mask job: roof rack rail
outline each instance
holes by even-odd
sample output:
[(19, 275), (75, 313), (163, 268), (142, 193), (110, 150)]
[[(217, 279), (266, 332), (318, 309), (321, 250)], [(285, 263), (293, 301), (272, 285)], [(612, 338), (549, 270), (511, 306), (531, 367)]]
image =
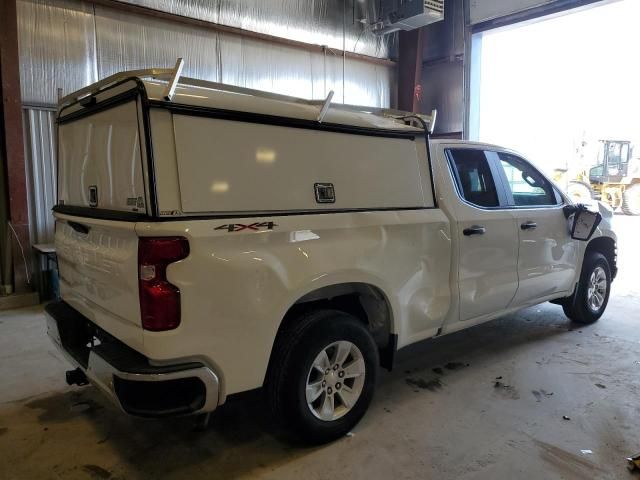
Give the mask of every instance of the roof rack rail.
[[(72, 103), (86, 97), (96, 94), (114, 84), (131, 78), (152, 79), (167, 82), (168, 86), (184, 85), (252, 96), (312, 106), (322, 109), (325, 105), (327, 99), (319, 100), (311, 100), (270, 92), (189, 77), (181, 76), (182, 62), (179, 58), (174, 68), (156, 68), (126, 71), (114, 74), (60, 99), (58, 107), (58, 111)], [(433, 110), (430, 115), (417, 114), (410, 112), (387, 108), (360, 106), (345, 104), (332, 104), (330, 108), (359, 113), (367, 113), (400, 121), (418, 128), (423, 128), (421, 122), (412, 121), (411, 117), (419, 117), (428, 127), (428, 133), (433, 133), (437, 111)]]
[(82, 88), (72, 93), (61, 98), (58, 103), (58, 109), (59, 109), (87, 96), (94, 95), (112, 85), (121, 81), (137, 77), (140, 78), (158, 78), (170, 76), (174, 69), (162, 68), (154, 68), (150, 69), (133, 70), (116, 73), (88, 86)]
[[(170, 82), (176, 71), (176, 68), (152, 68), (148, 69), (133, 70), (116, 73), (99, 81), (63, 97), (59, 101), (59, 109), (67, 105), (87, 96), (94, 95), (114, 84), (131, 78), (152, 79), (163, 81)], [(325, 101), (307, 100), (296, 97), (243, 87), (206, 80), (193, 78), (184, 76), (175, 77), (178, 85), (185, 85), (248, 95), (278, 100), (317, 106), (322, 105)]]

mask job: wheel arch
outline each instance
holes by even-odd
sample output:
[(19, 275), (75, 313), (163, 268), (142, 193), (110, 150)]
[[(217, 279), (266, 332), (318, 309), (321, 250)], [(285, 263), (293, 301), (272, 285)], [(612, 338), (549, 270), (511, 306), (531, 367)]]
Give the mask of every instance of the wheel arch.
[(323, 286), (306, 293), (296, 300), (288, 309), (280, 322), (269, 358), (273, 358), (274, 353), (279, 346), (279, 342), (284, 336), (284, 332), (294, 324), (301, 314), (314, 309), (331, 309), (338, 310), (351, 314), (367, 326), (379, 350), (381, 365), (388, 369), (392, 368), (395, 352), (397, 348), (397, 336), (394, 329), (393, 310), (390, 300), (380, 287), (366, 282), (342, 282)]
[(585, 252), (585, 256), (591, 252), (598, 252), (605, 256), (609, 264), (611, 271), (612, 280), (614, 279), (617, 273), (617, 249), (615, 240), (613, 238), (606, 236), (603, 236), (592, 239), (587, 246)]

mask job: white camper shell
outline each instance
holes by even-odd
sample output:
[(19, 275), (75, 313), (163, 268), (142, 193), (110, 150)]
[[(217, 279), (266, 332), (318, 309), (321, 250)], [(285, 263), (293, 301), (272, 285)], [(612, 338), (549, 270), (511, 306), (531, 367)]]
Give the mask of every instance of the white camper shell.
[[(164, 75), (150, 72), (134, 78), (125, 73), (100, 84), (79, 100), (65, 99), (59, 111), (59, 206), (103, 209), (103, 215), (131, 213), (138, 217), (177, 217), (211, 215), (247, 215), (318, 211), (424, 208), (434, 206), (434, 199), (426, 156), (424, 129), (412, 126), (415, 120), (398, 120), (407, 112), (331, 105), (320, 120), (323, 103), (181, 78), (170, 101), (165, 98), (168, 82), (160, 79)], [(332, 186), (334, 195), (320, 201), (317, 196)]]

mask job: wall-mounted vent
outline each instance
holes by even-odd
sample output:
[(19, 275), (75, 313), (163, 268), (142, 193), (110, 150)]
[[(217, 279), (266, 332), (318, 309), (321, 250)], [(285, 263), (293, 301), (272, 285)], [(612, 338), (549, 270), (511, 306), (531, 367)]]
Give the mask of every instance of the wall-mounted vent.
[(381, 17), (373, 26), (373, 31), (381, 35), (386, 34), (400, 30), (413, 30), (444, 19), (444, 0), (383, 0), (381, 4)]

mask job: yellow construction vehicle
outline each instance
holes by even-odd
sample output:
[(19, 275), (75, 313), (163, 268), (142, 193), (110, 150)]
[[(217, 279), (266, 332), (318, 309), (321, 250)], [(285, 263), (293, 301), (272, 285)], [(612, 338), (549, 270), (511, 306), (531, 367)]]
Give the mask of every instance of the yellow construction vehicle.
[(608, 204), (614, 209), (620, 207), (623, 212), (628, 215), (640, 215), (640, 158), (634, 158), (632, 145), (630, 141), (622, 140), (601, 140), (602, 148), (599, 153), (597, 165), (589, 170), (589, 181), (593, 194), (593, 198), (600, 200)]
[[(567, 193), (575, 202), (586, 203), (591, 199), (600, 200), (615, 209), (620, 208), (627, 215), (640, 215), (640, 158), (634, 157), (632, 143), (627, 140), (600, 140), (601, 146), (599, 150), (596, 165), (590, 168), (587, 173), (586, 169), (573, 174), (573, 179), (567, 183), (566, 188)], [(561, 183), (561, 179), (566, 173), (567, 169), (556, 169), (554, 178)]]

